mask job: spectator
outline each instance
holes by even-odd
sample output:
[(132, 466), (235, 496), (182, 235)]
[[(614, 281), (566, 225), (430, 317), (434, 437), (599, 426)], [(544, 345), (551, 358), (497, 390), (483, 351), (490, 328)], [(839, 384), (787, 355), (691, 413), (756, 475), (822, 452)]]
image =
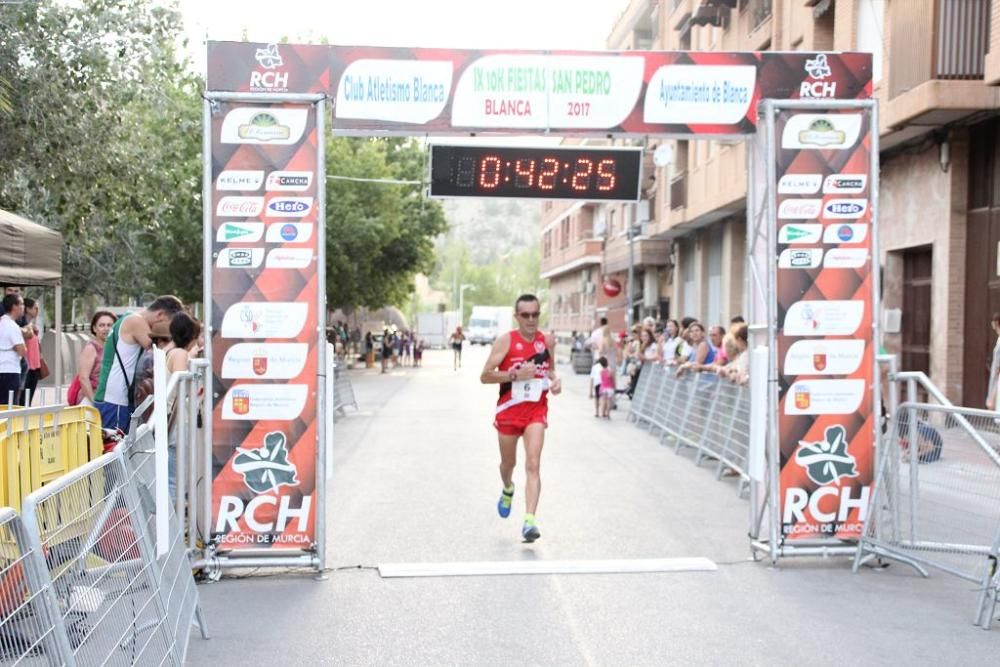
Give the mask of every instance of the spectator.
[(599, 326), (593, 330), (589, 339), (589, 346), (595, 356), (599, 356), (602, 341), (606, 334), (609, 334), (608, 321), (606, 317), (602, 317), (599, 321)]
[[(21, 330), (23, 340), (27, 343), (34, 335), (33, 327), (29, 326), (26, 317), (22, 309), (22, 314), (15, 321), (17, 325)], [(21, 358), (20, 364), (18, 393), (16, 399), (17, 404), (21, 404), (20, 397), (20, 393), (24, 388), (26, 381), (28, 368), (26, 356)], [(4, 296), (11, 295), (23, 296), (19, 286), (8, 285), (4, 287)], [(0, 301), (0, 316), (4, 315), (5, 309)]]
[(615, 392), (615, 382), (614, 371), (609, 366), (609, 362), (605, 357), (601, 357), (598, 362), (601, 366), (600, 403), (600, 416), (606, 419), (610, 419), (610, 412), (613, 403)]
[(719, 376), (737, 384), (746, 384), (749, 379), (748, 325), (743, 324), (734, 326), (733, 332), (727, 335), (724, 340), (730, 359), (729, 363), (717, 369)]
[(453, 351), (453, 362), (454, 370), (458, 370), (461, 366), (462, 347), (466, 339), (461, 326), (460, 324), (449, 338), (449, 343)]
[(724, 348), (723, 341), (726, 334), (724, 330), (721, 326), (716, 325), (711, 327), (709, 331), (709, 342), (715, 352), (714, 366), (723, 366), (727, 364), (729, 359)]
[(110, 336), (111, 345), (105, 345), (98, 388), (95, 394), (95, 403), (101, 413), (103, 428), (110, 430), (120, 430), (124, 433), (128, 432), (132, 412), (135, 406), (135, 373), (143, 350), (151, 346), (150, 333), (151, 327), (158, 322), (167, 321), (184, 306), (176, 296), (166, 295), (157, 298), (146, 308), (137, 313), (131, 313), (116, 321)]
[(20, 388), (21, 364), (26, 351), (22, 330), (16, 321), (23, 317), (24, 303), (19, 293), (7, 293), (2, 300), (4, 314), (0, 318), (0, 405), (14, 405)]
[(676, 319), (669, 319), (666, 324), (660, 353), (661, 361), (664, 365), (670, 365), (676, 360), (678, 348), (682, 341), (679, 336), (680, 330), (680, 326)]
[(986, 402), (987, 409), (992, 411), (997, 409), (997, 404), (998, 382), (1000, 382), (1000, 312), (992, 314), (991, 323), (991, 328), (998, 336), (993, 352), (988, 381), (988, 394)]
[(81, 351), (77, 363), (77, 373), (70, 387), (68, 397), (70, 404), (80, 404), (94, 407), (94, 397), (98, 385), (101, 367), (100, 360), (102, 359), (105, 342), (117, 318), (110, 311), (96, 311), (91, 320), (90, 330), (95, 339), (89, 340)]
[(35, 395), (41, 372), (41, 365), (40, 332), (35, 322), (39, 313), (39, 307), (37, 301), (31, 298), (24, 298), (24, 317), (26, 326), (30, 328), (32, 335), (25, 340), (25, 360), (27, 364), (27, 375), (18, 401), (20, 405), (30, 407)]
[(708, 369), (713, 363), (715, 356), (715, 351), (706, 339), (704, 326), (698, 322), (694, 322), (688, 328), (688, 335), (691, 346), (691, 351), (686, 362), (678, 369), (678, 374), (689, 371), (697, 372)]
[(374, 337), (371, 331), (367, 331), (364, 337), (364, 351), (366, 366), (366, 368), (374, 368)]
[(404, 366), (412, 364), (411, 357), (411, 340), (409, 331), (403, 331), (401, 344), (402, 348), (402, 354), (401, 361)]
[(599, 417), (601, 412), (601, 391), (602, 377), (601, 372), (607, 365), (607, 358), (601, 357), (594, 362), (590, 372), (590, 386), (588, 394), (588, 398), (592, 395), (595, 401), (595, 417)]
[(414, 366), (418, 367), (422, 366), (422, 357), (424, 349), (424, 343), (423, 339), (417, 339), (414, 345), (413, 356), (414, 354)]

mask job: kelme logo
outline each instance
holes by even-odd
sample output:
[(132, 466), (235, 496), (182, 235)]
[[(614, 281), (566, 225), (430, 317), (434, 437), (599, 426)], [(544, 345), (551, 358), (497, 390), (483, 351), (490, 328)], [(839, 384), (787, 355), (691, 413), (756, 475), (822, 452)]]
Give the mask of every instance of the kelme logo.
[(285, 433), (277, 431), (265, 434), (263, 447), (251, 449), (237, 448), (238, 453), (233, 462), (233, 470), (241, 474), (248, 488), (259, 494), (277, 490), (282, 486), (296, 486), (299, 482), (297, 478), (297, 467), (288, 460), (288, 453)]
[(811, 443), (804, 441), (799, 442), (800, 448), (796, 451), (795, 458), (796, 463), (805, 469), (809, 478), (817, 484), (824, 485), (838, 480), (843, 477), (851, 478), (859, 476), (856, 466), (856, 460), (848, 451), (848, 446), (845, 428), (841, 425), (835, 425), (826, 428), (823, 440)]

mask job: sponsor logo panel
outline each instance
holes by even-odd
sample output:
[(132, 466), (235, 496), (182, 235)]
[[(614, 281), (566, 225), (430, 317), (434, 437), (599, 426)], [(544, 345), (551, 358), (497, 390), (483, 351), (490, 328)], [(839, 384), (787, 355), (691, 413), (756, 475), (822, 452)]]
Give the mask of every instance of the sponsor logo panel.
[(264, 197), (225, 196), (219, 200), (216, 211), (217, 216), (224, 217), (240, 217), (244, 218), (253, 217), (258, 217), (263, 209), (264, 201)]
[(867, 188), (867, 174), (834, 174), (826, 177), (823, 183), (823, 194), (860, 194)]
[(868, 225), (856, 223), (850, 223), (848, 224), (840, 224), (827, 226), (823, 233), (823, 242), (830, 244), (856, 244), (863, 243), (867, 239)]
[(811, 244), (819, 242), (823, 231), (822, 225), (818, 224), (790, 224), (780, 227), (779, 233), (778, 244)]
[(868, 261), (868, 250), (864, 248), (850, 249), (835, 248), (828, 251), (824, 259), (823, 264), (824, 268), (858, 269), (864, 266)]
[(862, 300), (803, 300), (792, 304), (786, 313), (783, 328), (784, 336), (851, 335), (855, 334), (862, 321), (866, 302)]
[[(794, 535), (798, 537), (821, 536), (833, 536), (844, 531), (859, 534), (866, 519), (869, 502), (870, 486), (863, 486), (859, 489), (846, 485), (823, 486), (810, 492), (800, 487), (785, 488), (782, 505), (782, 532), (786, 535)], [(856, 511), (856, 520), (850, 522), (846, 520)], [(835, 503), (828, 502), (828, 498), (836, 499)], [(818, 524), (812, 521), (823, 522)]]
[(299, 376), (303, 370), (308, 357), (309, 347), (308, 343), (239, 343), (228, 348), (223, 360), (221, 374), (224, 379), (291, 379)]
[(268, 252), (265, 264), (265, 268), (282, 269), (300, 269), (307, 268), (313, 260), (313, 251), (309, 248), (277, 248)]
[(865, 379), (811, 379), (795, 381), (785, 395), (784, 415), (832, 415), (855, 414), (860, 406), (864, 395)]
[(281, 56), (278, 44), (272, 43), (265, 47), (256, 49), (255, 58), (259, 67), (265, 71), (255, 70), (251, 72), (249, 85), (251, 92), (265, 91), (274, 92), (283, 92), (288, 90), (289, 73), (285, 71), (275, 71), (283, 65), (283, 60)]
[(266, 217), (286, 217), (301, 218), (306, 216), (312, 211), (313, 205), (313, 197), (279, 197), (270, 200), (267, 205)]
[(219, 227), (216, 238), (217, 242), (224, 243), (236, 242), (241, 243), (252, 243), (260, 241), (264, 233), (264, 223), (255, 222), (241, 223), (234, 223), (226, 222)]
[(264, 178), (264, 170), (226, 170), (220, 173), (216, 181), (216, 188), (220, 191), (255, 191), (260, 188)]
[(781, 144), (783, 149), (812, 149), (845, 150), (855, 146), (860, 136), (862, 121), (862, 114), (797, 114), (790, 117), (783, 130)]
[(837, 91), (837, 81), (827, 81), (832, 75), (832, 70), (828, 63), (826, 54), (821, 53), (810, 59), (806, 60), (804, 68), (809, 80), (802, 81), (800, 85), (800, 98), (835, 98)]
[(823, 254), (823, 249), (786, 249), (782, 251), (779, 257), (779, 268), (794, 269), (811, 269), (818, 268), (822, 262)]
[(858, 370), (863, 360), (866, 341), (862, 340), (801, 340), (793, 343), (786, 353), (781, 372), (786, 376), (809, 375), (815, 374), (826, 375), (849, 375)]
[(219, 251), (216, 263), (216, 268), (228, 268), (245, 269), (256, 268), (260, 266), (264, 258), (264, 250), (261, 248), (225, 248)]
[(664, 65), (654, 72), (647, 87), (643, 105), (643, 120), (648, 123), (681, 124), (715, 124), (732, 125), (741, 122), (747, 115), (752, 101), (756, 83), (756, 67), (740, 65), (717, 65), (709, 67), (698, 65)]
[(309, 304), (298, 302), (238, 302), (228, 308), (223, 318), (221, 333), (222, 338), (251, 338), (255, 339), (274, 338), (294, 338), (300, 334), (306, 322)]
[(814, 219), (819, 218), (822, 207), (822, 200), (818, 199), (784, 199), (779, 206), (778, 217), (781, 219)]
[(269, 243), (307, 243), (311, 238), (313, 230), (313, 223), (273, 223), (268, 226), (265, 240)]
[(826, 219), (857, 219), (862, 217), (866, 213), (868, 205), (868, 199), (835, 199), (827, 202), (823, 208), (823, 217)]
[(293, 192), (298, 192), (307, 190), (312, 185), (313, 172), (305, 171), (276, 171), (267, 175), (265, 191)]
[(222, 420), (274, 420), (289, 421), (298, 418), (303, 411), (308, 393), (308, 385), (284, 383), (280, 384), (239, 384), (230, 388), (223, 401)]
[[(238, 496), (222, 495), (217, 508), (215, 527), (220, 543), (231, 547), (254, 546), (310, 545), (313, 539), (306, 533), (312, 505), (312, 494), (303, 496), (298, 507), (292, 507), (292, 497), (285, 495), (280, 497), (270, 494), (258, 495), (247, 501)], [(250, 532), (241, 532), (240, 520), (242, 520)]]
[(240, 107), (229, 111), (223, 121), (221, 132), (221, 144), (251, 144), (288, 145), (298, 143), (304, 135), (308, 116), (308, 108), (280, 108)]
[(819, 174), (786, 174), (779, 179), (778, 188), (778, 194), (808, 195), (815, 194), (819, 192), (823, 177)]

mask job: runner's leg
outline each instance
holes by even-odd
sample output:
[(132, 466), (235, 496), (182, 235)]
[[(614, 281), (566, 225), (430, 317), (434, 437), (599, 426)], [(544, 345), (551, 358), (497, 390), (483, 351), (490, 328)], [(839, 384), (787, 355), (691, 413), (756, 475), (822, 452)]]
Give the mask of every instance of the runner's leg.
[(505, 488), (509, 488), (512, 484), (512, 477), (513, 471), (516, 465), (517, 451), (517, 443), (519, 436), (515, 435), (498, 434), (500, 455), (500, 463), (499, 468), (502, 482)]
[(540, 423), (531, 423), (526, 428), (524, 432), (526, 483), (525, 487), (526, 501), (526, 513), (534, 515), (537, 508), (541, 489), (540, 472), (540, 459), (544, 441), (545, 426)]

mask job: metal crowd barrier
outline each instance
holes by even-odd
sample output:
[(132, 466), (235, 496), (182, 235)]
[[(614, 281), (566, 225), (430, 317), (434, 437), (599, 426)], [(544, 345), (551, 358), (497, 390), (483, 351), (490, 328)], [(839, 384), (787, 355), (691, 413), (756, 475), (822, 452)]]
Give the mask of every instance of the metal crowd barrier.
[(738, 493), (742, 496), (749, 482), (747, 468), (750, 431), (749, 419), (750, 403), (748, 389), (707, 373), (690, 373), (677, 376), (675, 369), (648, 363), (643, 365), (631, 405), (629, 418), (642, 428), (660, 432), (660, 443), (673, 442), (677, 452), (686, 447), (696, 449), (695, 464), (699, 465), (706, 460), (717, 460), (716, 475), (719, 479), (728, 468), (739, 475)]
[(353, 406), (356, 411), (358, 407), (353, 388), (349, 375), (341, 363), (335, 363), (333, 366), (334, 375), (333, 396), (333, 406), (336, 413), (343, 414), (345, 406)]
[(9, 506), (19, 511), (24, 496), (60, 476), (101, 455), (103, 450), (100, 414), (93, 407), (56, 405), (32, 408), (0, 409), (0, 506)]
[[(921, 373), (894, 373), (890, 394), (891, 416), (881, 441), (867, 519), (853, 568), (874, 557), (889, 557), (908, 564), (927, 577), (927, 566), (976, 584), (977, 593), (974, 624), (989, 630), (1000, 593), (1000, 419), (998, 413), (952, 406)], [(906, 402), (898, 403), (899, 384), (906, 385)], [(929, 395), (924, 400), (918, 394), (918, 385)]]

